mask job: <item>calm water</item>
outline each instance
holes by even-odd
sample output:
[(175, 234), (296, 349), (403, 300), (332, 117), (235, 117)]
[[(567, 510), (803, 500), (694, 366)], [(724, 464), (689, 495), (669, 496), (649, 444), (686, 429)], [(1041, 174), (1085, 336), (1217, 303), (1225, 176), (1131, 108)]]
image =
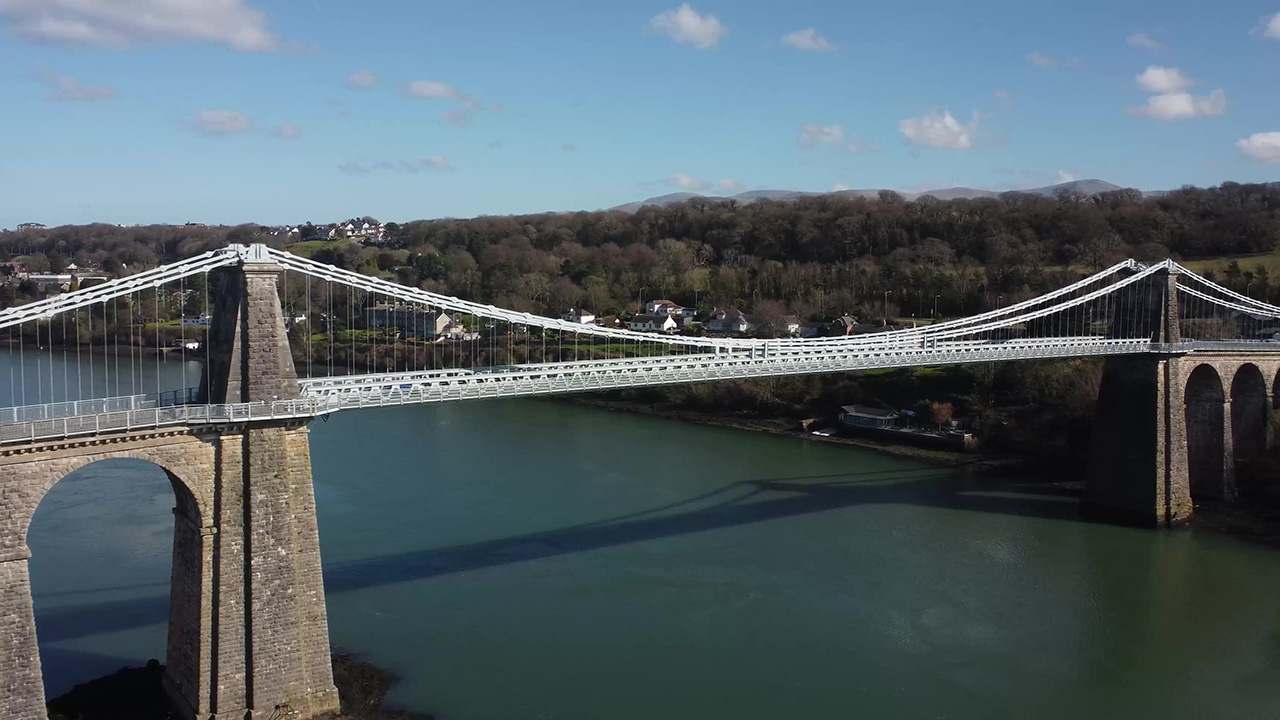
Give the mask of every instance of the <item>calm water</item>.
[[(1272, 718), (1280, 715), (1280, 554), (1268, 548), (1198, 532), (1159, 533), (1081, 523), (1070, 500), (990, 490), (954, 473), (857, 450), (529, 400), (346, 412), (312, 424), (312, 447), (333, 642), (405, 677), (390, 701), (448, 718), (1131, 718)], [(47, 689), (52, 694), (126, 664), (163, 656), (173, 496), (163, 475), (147, 464), (117, 460), (89, 466), (57, 484), (38, 510), (31, 529), (32, 571)]]

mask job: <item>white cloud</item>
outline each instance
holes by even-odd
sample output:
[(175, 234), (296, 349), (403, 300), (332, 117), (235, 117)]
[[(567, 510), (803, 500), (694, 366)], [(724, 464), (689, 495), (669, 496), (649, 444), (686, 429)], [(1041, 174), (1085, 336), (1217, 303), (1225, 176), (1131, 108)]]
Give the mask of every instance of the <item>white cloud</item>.
[(371, 89), (377, 85), (380, 81), (379, 76), (370, 70), (364, 69), (360, 69), (350, 74), (347, 79), (346, 83), (349, 88), (359, 90), (366, 90)]
[(811, 27), (806, 29), (796, 31), (781, 38), (781, 43), (786, 46), (802, 50), (816, 52), (836, 52), (839, 48), (821, 35), (816, 29)]
[(194, 115), (189, 121), (192, 129), (205, 134), (217, 136), (224, 136), (246, 133), (252, 131), (256, 123), (254, 118), (240, 113), (223, 110), (202, 110)]
[(745, 185), (742, 183), (732, 179), (724, 178), (717, 183), (720, 189), (727, 192), (740, 192), (745, 189)]
[(719, 47), (721, 38), (728, 33), (728, 29), (714, 16), (709, 14), (703, 15), (694, 10), (688, 3), (684, 3), (679, 8), (661, 13), (650, 20), (648, 27), (651, 31), (667, 35), (678, 43), (692, 45), (705, 50)]
[(1079, 173), (1072, 171), (1057, 170), (1057, 180), (1058, 184), (1078, 181), (1082, 178)]
[(452, 170), (454, 169), (448, 157), (440, 155), (434, 155), (419, 161), (419, 166), (424, 169), (447, 170)]
[(439, 154), (411, 161), (392, 161), (386, 160), (368, 163), (356, 162), (349, 162), (338, 165), (338, 169), (345, 174), (356, 176), (361, 175), (367, 175), (375, 172), (417, 174), (426, 171), (451, 171), (455, 169), (448, 157)]
[(710, 188), (711, 184), (704, 180), (684, 174), (674, 174), (667, 177), (663, 182), (669, 186), (688, 191), (704, 191)]
[(281, 124), (276, 130), (277, 137), (284, 140), (296, 140), (301, 138), (301, 131), (300, 126), (293, 124)]
[(832, 191), (835, 192), (840, 192), (847, 191), (855, 189), (854, 186), (842, 183), (838, 183), (833, 186)]
[(467, 96), (455, 87), (442, 82), (425, 80), (416, 80), (408, 83), (405, 87), (406, 92), (411, 96), (422, 99), (449, 99), (460, 100)]
[(1149, 97), (1146, 105), (1131, 110), (1134, 114), (1146, 116), (1165, 121), (1184, 119), (1206, 116), (1219, 116), (1224, 114), (1228, 105), (1225, 91), (1218, 89), (1205, 96), (1195, 96), (1185, 92), (1167, 93)]
[(487, 109), (496, 113), (501, 111), (501, 106), (497, 103), (485, 104), (457, 87), (441, 82), (429, 80), (414, 80), (404, 86), (404, 92), (413, 97), (425, 100), (452, 100), (458, 104), (458, 108), (442, 111), (439, 115), (441, 120), (456, 127), (465, 128), (469, 126), (473, 115)]
[(873, 143), (868, 143), (858, 140), (849, 144), (846, 149), (851, 153), (855, 155), (860, 155), (880, 152), (881, 147)]
[(36, 74), (37, 80), (49, 87), (50, 91), (45, 99), (53, 101), (88, 101), (109, 99), (116, 96), (116, 89), (108, 85), (89, 85), (81, 84), (71, 76), (58, 74), (48, 70), (41, 70)]
[(1149, 50), (1158, 51), (1166, 49), (1166, 45), (1155, 39), (1146, 32), (1140, 31), (1129, 35), (1126, 39), (1126, 43), (1131, 46)]
[(575, 145), (570, 143), (563, 143), (561, 146), (562, 151), (566, 153), (576, 153), (577, 149)]
[(900, 121), (899, 126), (900, 131), (911, 144), (926, 147), (966, 150), (972, 148), (978, 125), (977, 115), (969, 124), (960, 124), (948, 111), (942, 114), (932, 113), (919, 118), (911, 118)]
[(844, 128), (838, 124), (834, 124), (825, 126), (817, 123), (806, 123), (798, 128), (798, 142), (802, 148), (808, 149), (815, 143), (821, 143), (833, 145), (843, 144), (846, 136)]
[(491, 149), (499, 149), (503, 148), (504, 144), (501, 140), (496, 140), (489, 143), (488, 148)]
[(280, 41), (268, 30), (265, 13), (249, 7), (241, 0), (0, 0), (0, 17), (8, 20), (16, 34), (29, 40), (76, 46), (90, 46), (123, 50), (140, 41), (205, 41), (223, 45), (239, 51), (258, 52), (276, 49)]
[(1011, 92), (1004, 90), (997, 90), (993, 92), (993, 96), (1002, 100), (1007, 100), (1011, 99)]
[(1273, 39), (1280, 39), (1280, 12), (1271, 16), (1263, 18), (1260, 26), (1253, 29), (1252, 34)]
[(1057, 67), (1061, 64), (1059, 60), (1055, 58), (1039, 52), (1029, 52), (1026, 56), (1027, 61), (1034, 66), (1043, 67)]
[(1152, 65), (1148, 67), (1145, 71), (1136, 78), (1137, 83), (1144, 91), (1160, 94), (1182, 92), (1194, 84), (1194, 81), (1182, 74), (1179, 68), (1172, 68)]
[(1280, 132), (1266, 132), (1262, 133), (1255, 133), (1248, 138), (1239, 140), (1236, 145), (1245, 155), (1253, 159), (1264, 163), (1280, 165)]

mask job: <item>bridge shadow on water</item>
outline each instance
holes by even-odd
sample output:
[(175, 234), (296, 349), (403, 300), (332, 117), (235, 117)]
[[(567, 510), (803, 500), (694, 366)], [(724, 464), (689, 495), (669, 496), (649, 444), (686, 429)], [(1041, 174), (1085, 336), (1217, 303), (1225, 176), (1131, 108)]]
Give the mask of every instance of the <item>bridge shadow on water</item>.
[(1080, 520), (1077, 495), (1067, 490), (1037, 486), (1014, 488), (1009, 484), (963, 476), (949, 467), (923, 473), (917, 470), (771, 478), (735, 482), (699, 496), (665, 506), (585, 524), (469, 544), (395, 554), (332, 565), (325, 569), (325, 592), (344, 592), (538, 559), (863, 505), (903, 504), (1064, 520)]
[[(899, 504), (1080, 522), (1077, 492), (1044, 485), (1017, 485), (975, 477), (953, 467), (930, 470), (880, 471), (814, 476), (778, 477), (738, 481), (688, 499), (634, 513), (556, 529), (467, 544), (393, 554), (361, 560), (331, 564), (323, 568), (326, 593), (340, 593), (569, 554), (857, 506)], [(168, 593), (152, 596), (37, 610), (37, 627), (40, 640), (52, 642), (168, 621)]]

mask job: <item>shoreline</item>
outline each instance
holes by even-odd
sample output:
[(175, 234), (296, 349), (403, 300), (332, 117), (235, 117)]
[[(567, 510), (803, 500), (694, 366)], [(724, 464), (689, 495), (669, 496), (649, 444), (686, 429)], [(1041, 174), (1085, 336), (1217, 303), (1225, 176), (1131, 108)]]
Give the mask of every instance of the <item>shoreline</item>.
[(826, 437), (818, 436), (796, 429), (794, 421), (782, 418), (737, 417), (723, 413), (714, 413), (672, 408), (663, 408), (624, 401), (595, 399), (586, 397), (561, 397), (554, 400), (579, 406), (608, 411), (649, 416), (716, 427), (763, 433), (813, 442), (855, 447), (944, 467), (1005, 468), (1027, 464), (1028, 459), (1011, 456), (986, 455), (928, 448), (896, 443), (881, 442), (867, 438), (835, 436)]

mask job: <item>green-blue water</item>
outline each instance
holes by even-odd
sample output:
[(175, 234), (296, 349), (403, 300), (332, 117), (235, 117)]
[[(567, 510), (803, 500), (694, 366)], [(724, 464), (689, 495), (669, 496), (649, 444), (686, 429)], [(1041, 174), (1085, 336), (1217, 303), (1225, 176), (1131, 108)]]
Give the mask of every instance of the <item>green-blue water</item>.
[[(332, 641), (403, 677), (389, 701), (446, 719), (507, 718), (1280, 718), (1280, 554), (1269, 548), (1199, 531), (1162, 533), (1080, 522), (1070, 498), (999, 491), (958, 474), (860, 450), (535, 401), (489, 402), (346, 412), (312, 424), (311, 439)], [(50, 695), (123, 665), (163, 656), (173, 499), (165, 477), (149, 465), (119, 460), (88, 466), (56, 485), (31, 526), (32, 570), (46, 683)]]

